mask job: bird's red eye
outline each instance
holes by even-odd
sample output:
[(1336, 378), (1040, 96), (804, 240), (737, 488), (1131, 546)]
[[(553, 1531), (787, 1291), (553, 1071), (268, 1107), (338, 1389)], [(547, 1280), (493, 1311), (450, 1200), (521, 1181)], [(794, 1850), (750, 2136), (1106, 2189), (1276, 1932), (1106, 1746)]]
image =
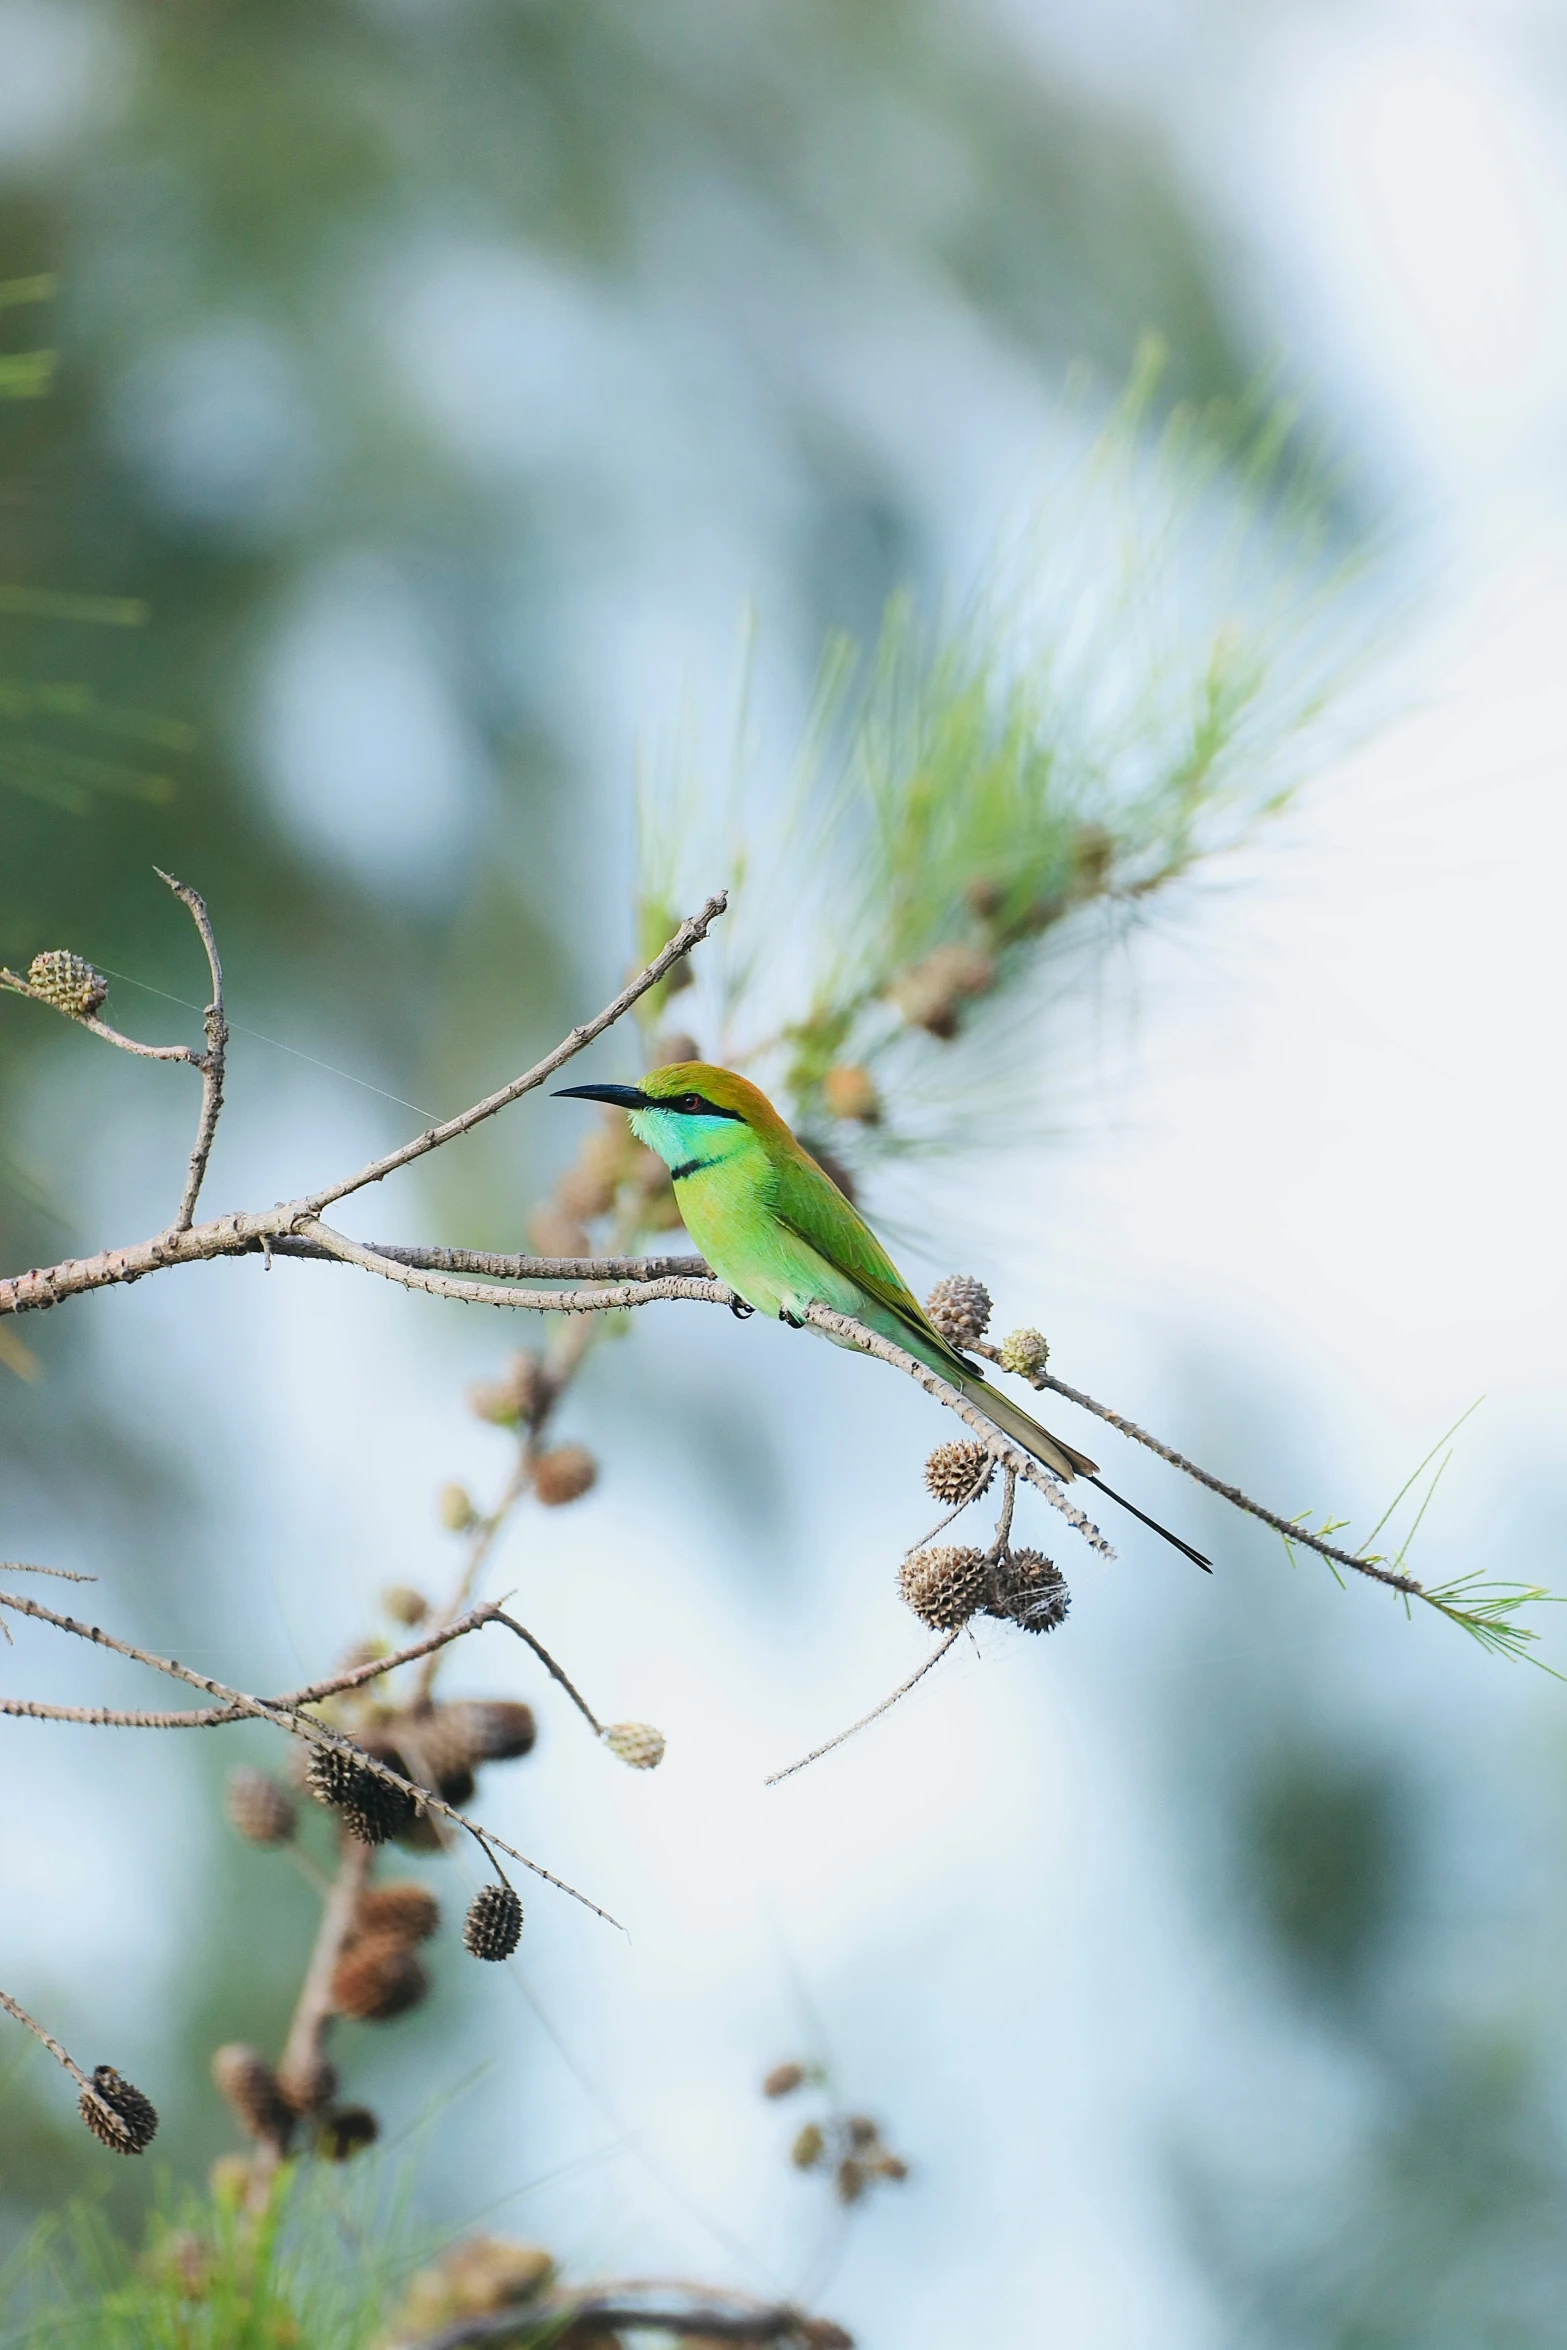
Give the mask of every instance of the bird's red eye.
[(702, 1097), (694, 1092), (683, 1097), (682, 1108), (688, 1113), (697, 1113), (702, 1107)]

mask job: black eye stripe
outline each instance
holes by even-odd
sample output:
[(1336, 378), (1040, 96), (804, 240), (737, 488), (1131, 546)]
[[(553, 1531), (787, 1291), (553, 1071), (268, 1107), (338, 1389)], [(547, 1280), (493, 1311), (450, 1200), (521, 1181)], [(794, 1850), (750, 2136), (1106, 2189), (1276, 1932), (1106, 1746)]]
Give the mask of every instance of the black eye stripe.
[(677, 1114), (709, 1116), (743, 1122), (738, 1111), (724, 1108), (698, 1093), (691, 1092), (664, 1100), (655, 1100), (651, 1105)]

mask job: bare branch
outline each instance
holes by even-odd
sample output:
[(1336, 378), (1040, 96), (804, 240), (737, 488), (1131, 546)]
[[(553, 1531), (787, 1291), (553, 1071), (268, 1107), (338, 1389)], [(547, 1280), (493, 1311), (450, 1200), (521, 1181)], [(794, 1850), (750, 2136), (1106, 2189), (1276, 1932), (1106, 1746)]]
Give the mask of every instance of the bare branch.
[[(171, 1266), (271, 1248), (303, 1231), (320, 1241), (311, 1228), (325, 1206), (387, 1176), (471, 1129), (538, 1086), (616, 1021), (702, 938), (728, 902), (722, 891), (683, 924), (663, 950), (593, 1020), (577, 1028), (529, 1071), (467, 1110), (327, 1188), (263, 1212), (231, 1214), (200, 1226), (176, 1227), (142, 1242), (0, 1280), (0, 1315), (50, 1308), (77, 1294), (134, 1281)], [(693, 1297), (705, 1302), (732, 1302), (727, 1288), (715, 1298), (715, 1285), (667, 1288), (635, 1279), (617, 1290), (534, 1292), (514, 1297), (472, 1285), (443, 1289), (432, 1280), (407, 1283), (472, 1302), (507, 1304), (535, 1311), (609, 1311), (666, 1297)], [(185, 1048), (136, 1048), (110, 1034), (110, 1039), (157, 1057), (186, 1059), (199, 1068), (202, 1060)], [(345, 1262), (362, 1262), (350, 1252), (358, 1246), (333, 1233), (325, 1251)], [(365, 1268), (399, 1279), (372, 1250), (367, 1250)], [(19, 993), (36, 996), (27, 983), (6, 972), (0, 978)], [(100, 1029), (102, 1024), (87, 1020), (78, 1024)]]
[(1115, 1552), (1100, 1530), (1068, 1499), (1059, 1482), (1043, 1466), (999, 1433), (993, 1424), (957, 1388), (911, 1354), (854, 1319), (817, 1303), (807, 1307), (805, 1319), (813, 1326), (904, 1371), (929, 1394), (963, 1420), (1000, 1465), (1026, 1480), (1049, 1501), (1102, 1557), (1114, 1560)]
[[(1025, 1375), (1036, 1390), (1055, 1392), (1096, 1416), (1234, 1506), (1276, 1530), (1290, 1542), (1298, 1542), (1339, 1565), (1369, 1577), (1406, 1596), (1427, 1596), (1422, 1584), (1370, 1558), (1352, 1554), (1304, 1528), (1298, 1521), (1284, 1518), (1208, 1472), (1125, 1417), (1043, 1370)], [(981, 1340), (972, 1350), (999, 1364), (1000, 1350)]]
[(204, 1013), (205, 1053), (197, 1062), (202, 1078), (202, 1099), (197, 1132), (190, 1158), (185, 1184), (173, 1229), (182, 1231), (190, 1228), (222, 1107), (226, 1050), (229, 1034), (224, 1013), (222, 970), (213, 928), (204, 900), (194, 889), (158, 868), (153, 868), (191, 913), (207, 957), (213, 995)]
[(410, 1289), (457, 1301), (535, 1312), (584, 1313), (614, 1311), (657, 1302), (684, 1301), (730, 1305), (735, 1295), (725, 1284), (712, 1279), (683, 1278), (633, 1282), (604, 1287), (543, 1291), (510, 1290), (421, 1270), (381, 1255), (347, 1238), (312, 1216), (299, 1216), (295, 1228), (299, 1235), (314, 1242), (327, 1254)]
[(564, 1672), (531, 1632), (502, 1610), (496, 1609), (495, 1619), (504, 1624), (525, 1642), (553, 1678), (563, 1689), (597, 1735), (602, 1735), (602, 1726)]
[(408, 1779), (360, 1747), (357, 1742), (293, 1708), (248, 1695), (179, 1663), (122, 1641), (96, 1627), (83, 1625), (18, 1594), (0, 1592), (0, 1606), (39, 1620), (200, 1689), (221, 1701), (223, 1720), (243, 1717), (269, 1721), (312, 1744), (334, 1746), (350, 1754), (361, 1769), (410, 1797), (417, 1809), (437, 1814), (471, 1836), (493, 1861), (492, 1848), (498, 1849), (611, 1924), (620, 1922), (582, 1893), (429, 1790)]
[(473, 1128), (537, 1087), (618, 1020), (703, 938), (727, 905), (727, 892), (720, 891), (708, 899), (698, 914), (687, 919), (657, 956), (592, 1020), (576, 1029), (530, 1070), (464, 1112), (428, 1130), (354, 1174), (311, 1195), (299, 1205), (302, 1213), (318, 1215), (324, 1207), (393, 1173)]
[[(574, 1258), (549, 1257), (370, 1241), (360, 1244), (376, 1256), (415, 1269), (509, 1280), (542, 1280), (576, 1282), (649, 1282), (668, 1279), (713, 1279), (710, 1268), (700, 1256), (686, 1255)], [(347, 1262), (335, 1252), (295, 1234), (275, 1238), (268, 1244), (271, 1255), (325, 1263)], [(250, 1250), (260, 1252), (261, 1242), (251, 1242)]]

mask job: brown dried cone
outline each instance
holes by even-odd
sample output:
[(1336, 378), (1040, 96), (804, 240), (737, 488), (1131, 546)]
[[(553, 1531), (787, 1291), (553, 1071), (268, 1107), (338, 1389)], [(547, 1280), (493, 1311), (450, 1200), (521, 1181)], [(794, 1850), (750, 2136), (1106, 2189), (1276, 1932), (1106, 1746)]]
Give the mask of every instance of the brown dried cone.
[(108, 979), (83, 958), (67, 950), (49, 950), (34, 956), (26, 974), (29, 986), (49, 1003), (74, 1017), (91, 1016), (105, 1000), (109, 991)]
[(345, 1829), (360, 1841), (375, 1846), (405, 1832), (415, 1819), (416, 1807), (413, 1798), (363, 1766), (348, 1749), (320, 1744), (313, 1752), (306, 1773), (306, 1785), (318, 1801), (335, 1811)]
[(554, 1188), (554, 1199), (561, 1210), (587, 1224), (608, 1214), (615, 1202), (617, 1183), (614, 1177), (591, 1163), (585, 1164), (580, 1160), (558, 1176)]
[(277, 2075), (279, 2092), (292, 2114), (303, 2117), (320, 2112), (332, 2104), (339, 2086), (336, 2067), (317, 2049), (307, 2054), (296, 2067), (279, 2066)]
[(316, 2142), (317, 2150), (325, 2159), (339, 2163), (344, 2162), (376, 2141), (379, 2134), (379, 2124), (373, 2112), (363, 2105), (351, 2105), (336, 2109), (323, 2117), (318, 2127)]
[(666, 1744), (663, 1734), (652, 1725), (634, 1722), (624, 1722), (608, 1726), (600, 1733), (607, 1748), (630, 1767), (644, 1771), (657, 1767), (664, 1757)]
[(970, 1440), (953, 1440), (937, 1446), (928, 1458), (924, 1472), (924, 1480), (932, 1498), (945, 1505), (955, 1507), (976, 1499), (988, 1489), (994, 1473), (995, 1460), (983, 1444)]
[(784, 2062), (773, 2067), (764, 2078), (762, 2084), (762, 2094), (769, 2099), (777, 2099), (788, 2095), (801, 2086), (806, 2078), (805, 2068), (796, 2062)]
[(790, 2159), (794, 2166), (803, 2170), (811, 2169), (820, 2161), (825, 2150), (825, 2136), (821, 2127), (813, 2122), (803, 2126), (793, 2141), (790, 2151)]
[(923, 1622), (936, 1631), (949, 1631), (967, 1622), (985, 1604), (987, 1593), (985, 1553), (971, 1547), (942, 1546), (913, 1553), (899, 1569), (899, 1588), (904, 1601)]
[(262, 1847), (274, 1847), (287, 1843), (294, 1836), (297, 1823), (297, 1808), (288, 1790), (268, 1772), (248, 1766), (239, 1766), (230, 1771), (225, 1788), (225, 1811), (232, 1827), (246, 1839)]
[(212, 2079), (247, 2135), (261, 2141), (281, 2146), (286, 2145), (295, 2117), (281, 2090), (274, 2069), (259, 2051), (245, 2044), (233, 2043), (219, 2047), (213, 2054), (210, 2067)]
[(546, 1506), (556, 1507), (568, 1504), (586, 1493), (596, 1481), (597, 1466), (593, 1456), (584, 1446), (566, 1443), (539, 1454), (532, 1464), (533, 1487), (538, 1500)]
[(532, 1751), (537, 1739), (537, 1723), (532, 1708), (520, 1701), (494, 1700), (467, 1700), (451, 1710), (461, 1710), (467, 1717), (476, 1762), (496, 1762), (523, 1758)]
[(967, 999), (985, 993), (995, 983), (996, 967), (993, 958), (977, 947), (955, 944), (936, 948), (928, 956), (896, 973), (885, 991), (906, 1022), (946, 1041), (956, 1034), (961, 1007)]
[(876, 1123), (882, 1115), (880, 1098), (869, 1070), (858, 1064), (839, 1064), (828, 1069), (822, 1080), (822, 1094), (825, 1107), (834, 1118), (864, 1123)]
[(971, 1276), (955, 1274), (939, 1280), (926, 1298), (926, 1312), (937, 1330), (955, 1346), (970, 1345), (983, 1336), (989, 1320), (992, 1300), (983, 1283)]
[(380, 2022), (393, 2019), (421, 2003), (429, 1991), (429, 1978), (424, 1966), (409, 1944), (398, 1936), (381, 1933), (353, 1941), (338, 1960), (330, 1983), (334, 2011), (357, 2020)]
[(358, 1939), (386, 1933), (413, 1945), (436, 1934), (440, 1921), (439, 1905), (426, 1886), (415, 1880), (395, 1880), (368, 1888), (360, 1897), (353, 1916), (352, 1935)]
[(434, 2265), (418, 2271), (411, 2280), (393, 2326), (399, 2340), (410, 2337), (420, 2340), (461, 2318), (491, 2314), (533, 2300), (549, 2286), (555, 2274), (555, 2262), (544, 2249), (479, 2235), (450, 2246)]
[(79, 2112), (87, 2127), (111, 2150), (127, 2154), (140, 2154), (150, 2143), (158, 2128), (158, 2115), (150, 2099), (109, 2065), (95, 2066), (90, 2087), (82, 2090), (78, 2102)]
[(554, 1385), (542, 1356), (529, 1350), (512, 1353), (500, 1377), (471, 1385), (468, 1391), (469, 1407), (478, 1418), (496, 1426), (513, 1426), (540, 1418), (554, 1397)]
[(508, 1958), (518, 1946), (523, 1923), (523, 1912), (520, 1898), (510, 1886), (492, 1883), (481, 1888), (471, 1904), (465, 1918), (463, 1933), (465, 1947), (475, 1958), (495, 1962)]
[(834, 2189), (840, 2203), (846, 2206), (854, 2204), (864, 2193), (868, 2177), (866, 2166), (851, 2156), (846, 2156), (839, 2162), (834, 2175)]
[(1006, 1554), (992, 1572), (991, 1590), (985, 1604), (985, 1613), (1013, 1622), (1029, 1632), (1044, 1633), (1059, 1627), (1069, 1612), (1070, 1596), (1064, 1577), (1051, 1560), (1034, 1550), (1022, 1549)]
[[(462, 1706), (434, 1706), (398, 1717), (387, 1728), (388, 1747), (394, 1742), (407, 1760), (406, 1775), (437, 1792), (446, 1802), (463, 1805), (473, 1793), (475, 1754), (471, 1724)], [(390, 1752), (381, 1755), (393, 1768), (399, 1767)], [(377, 1742), (371, 1741), (370, 1751), (377, 1751)]]

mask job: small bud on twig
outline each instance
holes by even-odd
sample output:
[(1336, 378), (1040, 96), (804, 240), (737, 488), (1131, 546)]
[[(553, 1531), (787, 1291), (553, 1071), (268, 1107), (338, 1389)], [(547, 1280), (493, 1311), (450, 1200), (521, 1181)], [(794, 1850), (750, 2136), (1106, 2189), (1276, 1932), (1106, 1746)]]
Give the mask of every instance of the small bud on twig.
[(1043, 1369), (1048, 1359), (1049, 1349), (1043, 1334), (1031, 1326), (1012, 1331), (1003, 1341), (1000, 1350), (1000, 1367), (1010, 1373), (1028, 1378)]
[(762, 2083), (762, 2094), (769, 2099), (777, 2099), (788, 2095), (801, 2086), (806, 2078), (805, 2068), (798, 2063), (786, 2062), (777, 2065), (768, 2072)]
[(381, 1594), (381, 1607), (392, 1620), (410, 1628), (415, 1628), (423, 1622), (429, 1613), (430, 1603), (424, 1594), (412, 1586), (399, 1584), (387, 1587)]
[(825, 2136), (820, 2126), (813, 2122), (802, 2127), (793, 2142), (790, 2151), (790, 2161), (800, 2170), (812, 2169), (821, 2159), (825, 2149)]
[(477, 1511), (465, 1487), (458, 1481), (449, 1481), (440, 1488), (437, 1503), (438, 1515), (441, 1523), (449, 1532), (464, 1533), (477, 1523)]
[(93, 1015), (105, 1000), (109, 991), (108, 979), (83, 958), (67, 950), (49, 950), (34, 956), (27, 973), (27, 984), (49, 1004), (75, 1018)]
[(593, 1456), (584, 1446), (566, 1443), (540, 1454), (533, 1463), (532, 1474), (535, 1494), (541, 1503), (552, 1508), (566, 1505), (585, 1494), (596, 1481), (597, 1466)]
[(606, 1727), (601, 1734), (603, 1742), (616, 1756), (632, 1768), (646, 1770), (657, 1767), (664, 1757), (666, 1744), (663, 1734), (651, 1725), (633, 1722), (624, 1722)]
[(510, 1885), (490, 1884), (481, 1888), (471, 1904), (465, 1918), (463, 1937), (466, 1949), (477, 1958), (497, 1963), (507, 1958), (517, 1949), (523, 1923), (523, 1911), (520, 1899)]

